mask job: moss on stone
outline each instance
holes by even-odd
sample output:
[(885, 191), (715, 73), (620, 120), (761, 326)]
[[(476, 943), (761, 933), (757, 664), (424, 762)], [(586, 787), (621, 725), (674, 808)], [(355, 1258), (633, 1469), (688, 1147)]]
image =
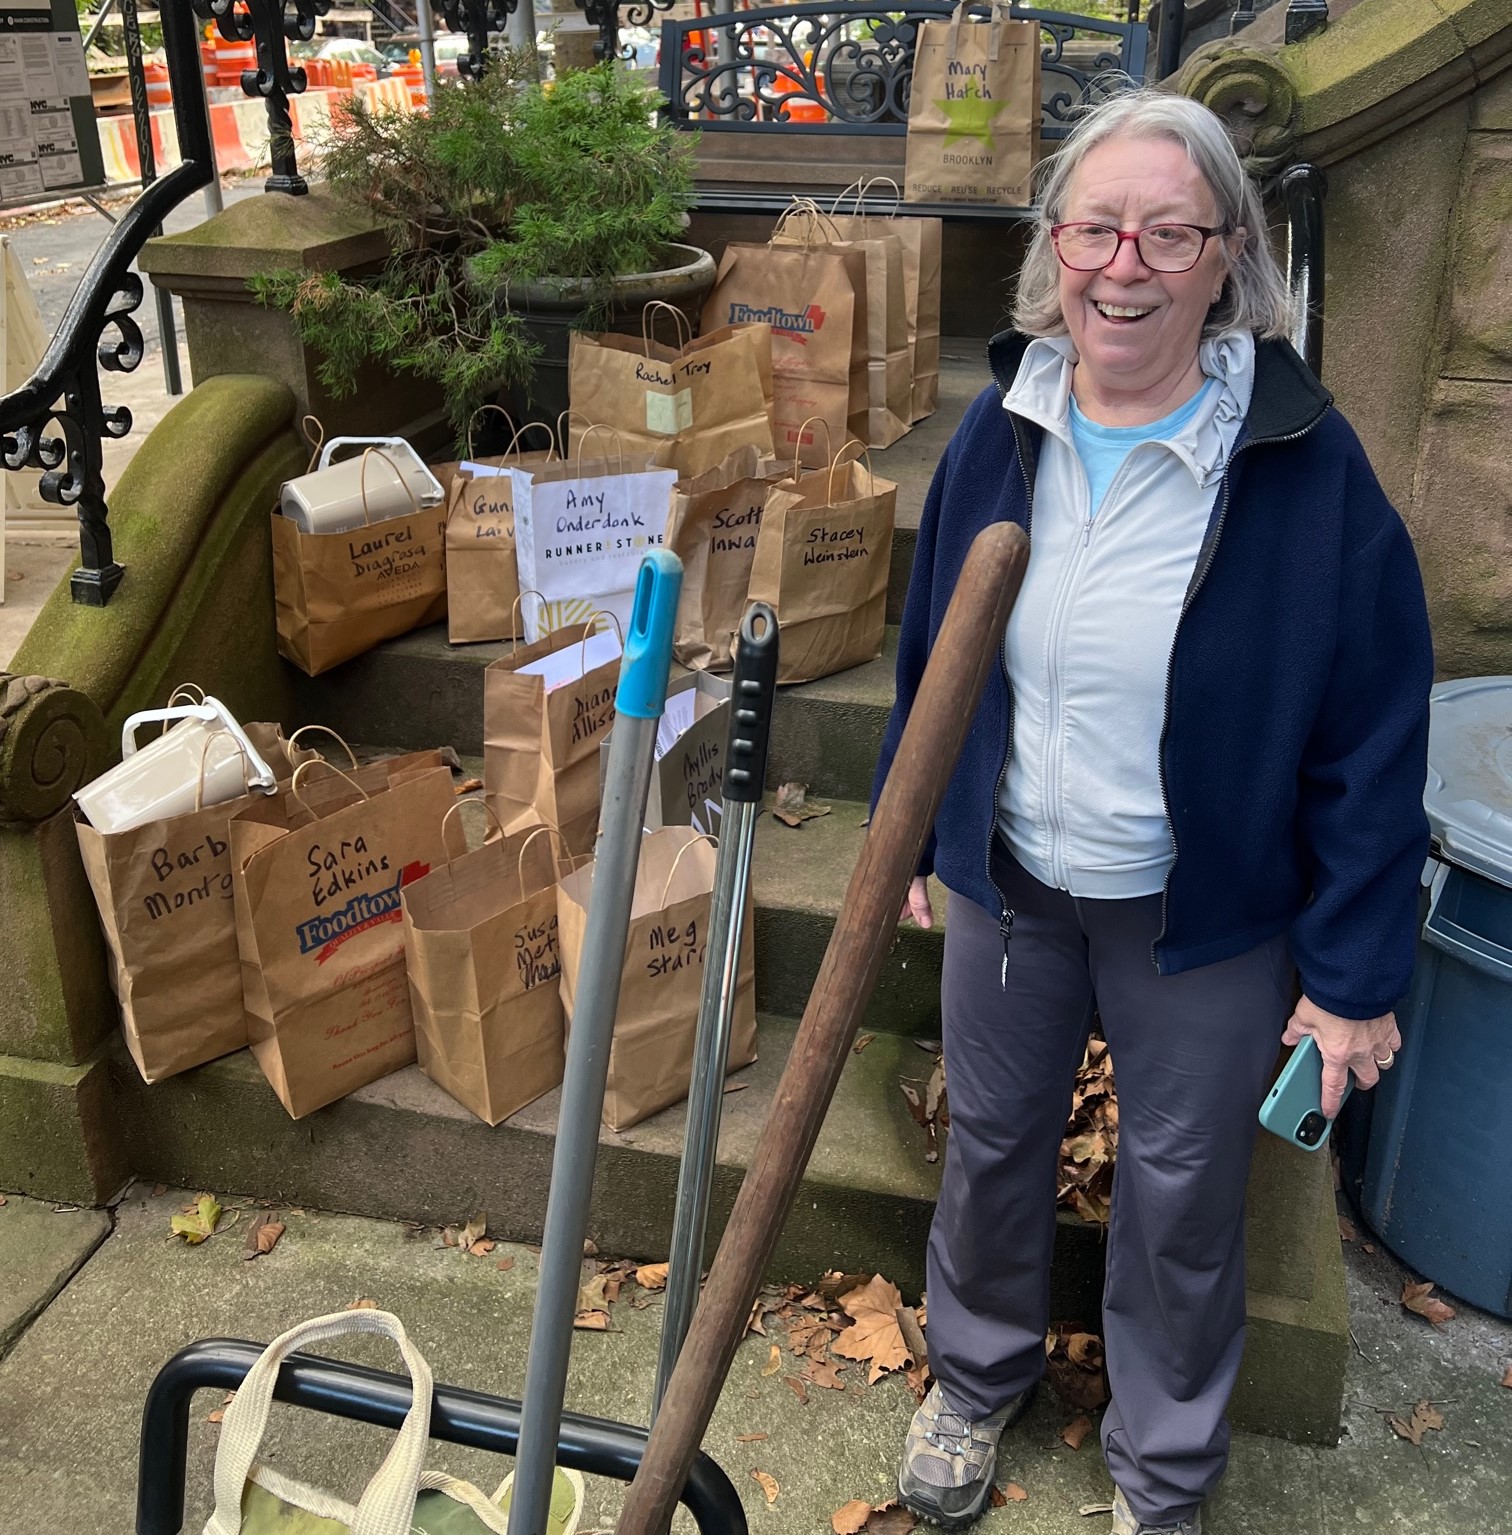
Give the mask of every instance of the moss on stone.
[(129, 1171), (118, 1129), (119, 1120), (109, 1104), (108, 1057), (103, 1049), (83, 1065), (63, 1067), (0, 1055), (0, 1187), (41, 1199), (84, 1204), (98, 1204), (121, 1187)]

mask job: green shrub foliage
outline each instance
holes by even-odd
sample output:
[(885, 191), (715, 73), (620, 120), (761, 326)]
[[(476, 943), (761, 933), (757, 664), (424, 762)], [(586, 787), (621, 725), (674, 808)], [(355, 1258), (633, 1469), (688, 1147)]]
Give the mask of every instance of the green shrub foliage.
[(590, 302), (582, 322), (593, 327), (607, 320), (613, 277), (661, 267), (666, 243), (680, 237), (692, 199), (692, 137), (656, 123), (657, 96), (610, 62), (537, 84), (530, 56), (506, 51), (480, 81), (441, 84), (426, 115), (370, 107), (357, 98), (342, 110), (322, 150), (325, 173), (334, 191), (376, 214), (387, 230), (392, 253), (381, 271), (367, 276), (284, 271), (256, 276), (252, 285), (261, 301), (291, 310), (304, 342), (321, 355), (320, 378), (338, 396), (354, 392), (359, 365), (372, 360), (441, 385), (458, 434), (500, 383), (521, 383), (529, 373), (534, 350), (509, 302), (511, 284), (566, 279), (586, 282)]

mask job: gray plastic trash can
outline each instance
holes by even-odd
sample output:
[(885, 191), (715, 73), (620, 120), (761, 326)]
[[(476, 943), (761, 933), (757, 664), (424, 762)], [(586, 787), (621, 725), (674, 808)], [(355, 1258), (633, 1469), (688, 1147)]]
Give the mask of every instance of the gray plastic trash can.
[(1403, 1043), (1395, 1068), (1382, 1077), (1370, 1126), (1361, 1192), (1363, 1213), (1392, 1251), (1427, 1278), (1485, 1310), (1512, 1317), (1512, 1181), (1505, 1172), (1512, 1145), (1512, 677), (1462, 679), (1433, 689), (1426, 805), (1435, 851), (1425, 875), (1429, 892), (1413, 987), (1399, 1020)]

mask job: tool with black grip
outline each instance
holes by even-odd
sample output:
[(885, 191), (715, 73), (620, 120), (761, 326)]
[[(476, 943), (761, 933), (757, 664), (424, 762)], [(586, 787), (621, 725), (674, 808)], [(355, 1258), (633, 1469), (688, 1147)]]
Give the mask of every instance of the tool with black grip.
[(731, 722), (723, 774), (721, 832), (716, 861), (682, 1163), (680, 1171), (653, 1408), (654, 1417), (689, 1329), (699, 1291), (704, 1243), (738, 980), (739, 960), (749, 892), (754, 825), (761, 805), (778, 665), (779, 636), (776, 615), (766, 603), (755, 603), (748, 609), (738, 634), (731, 702)]

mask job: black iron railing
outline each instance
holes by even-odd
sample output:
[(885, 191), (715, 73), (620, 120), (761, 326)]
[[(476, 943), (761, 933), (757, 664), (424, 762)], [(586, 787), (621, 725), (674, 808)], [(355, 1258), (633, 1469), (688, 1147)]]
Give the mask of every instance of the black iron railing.
[[(236, 1389), (263, 1351), (259, 1344), (216, 1338), (190, 1344), (164, 1366), (150, 1388), (141, 1425), (136, 1535), (177, 1535), (183, 1526), (190, 1405), (194, 1391), (204, 1388)], [(411, 1406), (411, 1384), (408, 1377), (295, 1352), (283, 1362), (274, 1389), (275, 1399), (330, 1415), (398, 1430)], [(439, 1383), (434, 1389), (430, 1431), (434, 1439), (510, 1456), (517, 1451), (520, 1421), (519, 1403)], [(565, 1413), (556, 1458), (560, 1466), (626, 1482), (632, 1480), (644, 1452), (648, 1431), (618, 1422)], [(697, 1455), (680, 1498), (703, 1535), (748, 1535), (741, 1500), (723, 1470), (704, 1453)]]
[(442, 9), (447, 29), (464, 34), (469, 38), (470, 52), (458, 59), (458, 73), (465, 78), (479, 78), (488, 65), (491, 33), (504, 31), (509, 16), (517, 10), (518, 0), (442, 0)]
[[(701, 131), (905, 135), (915, 52), (921, 24), (953, 15), (952, 0), (907, 0), (895, 8), (883, 0), (838, 8), (824, 0), (662, 23), (660, 87), (672, 121), (695, 123)], [(1011, 15), (1040, 24), (1043, 90), (1042, 135), (1049, 139), (1065, 137), (1078, 110), (1145, 77), (1148, 30), (1143, 23), (1089, 17), (1013, 5)], [(825, 112), (824, 121), (795, 123), (786, 116), (796, 104), (816, 102)]]

